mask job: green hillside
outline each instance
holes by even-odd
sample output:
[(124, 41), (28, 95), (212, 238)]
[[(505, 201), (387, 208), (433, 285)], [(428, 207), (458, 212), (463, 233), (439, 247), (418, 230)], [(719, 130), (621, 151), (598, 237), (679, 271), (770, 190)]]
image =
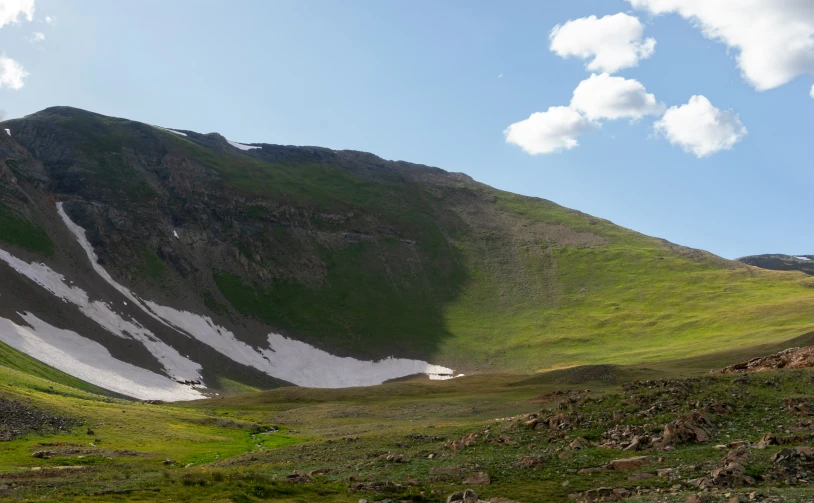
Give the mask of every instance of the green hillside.
[[(185, 308), (208, 314), (227, 327), (258, 323), (337, 353), (372, 359), (392, 355), (427, 359), (466, 371), (527, 371), (589, 363), (633, 363), (683, 357), (740, 346), (790, 339), (814, 329), (814, 282), (801, 273), (767, 271), (654, 239), (548, 201), (503, 192), (438, 168), (388, 161), (360, 152), (268, 145), (247, 152), (232, 148), (221, 135), (185, 132), (186, 136), (136, 122), (60, 107), (4, 123), (32, 156), (9, 163), (23, 186), (37, 173), (45, 173), (51, 197), (69, 200), (68, 211), (83, 226), (108, 269), (147, 298), (184, 299)], [(13, 227), (0, 233), (23, 246), (48, 252), (45, 236), (21, 242), (19, 220), (4, 219)], [(182, 235), (195, 234), (194, 242), (172, 238), (176, 227)]]

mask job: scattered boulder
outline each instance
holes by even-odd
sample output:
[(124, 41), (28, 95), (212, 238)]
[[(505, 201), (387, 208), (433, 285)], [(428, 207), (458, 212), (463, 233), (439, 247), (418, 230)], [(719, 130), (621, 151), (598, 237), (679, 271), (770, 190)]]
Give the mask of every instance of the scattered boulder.
[(464, 448), (476, 445), (479, 434), (477, 433), (472, 433), (462, 437), (461, 439), (457, 440), (448, 441), (444, 446), (454, 451), (462, 450)]
[(543, 464), (543, 460), (541, 458), (532, 456), (520, 456), (515, 463), (516, 466), (520, 468), (529, 468), (541, 465)]
[(488, 473), (484, 472), (477, 472), (470, 475), (465, 479), (464, 478), (463, 484), (468, 485), (487, 485), (491, 484), (491, 478)]
[(638, 456), (636, 457), (617, 459), (610, 462), (606, 465), (608, 469), (619, 471), (624, 471), (636, 469), (647, 465), (657, 461), (657, 458), (650, 456)]
[(706, 443), (710, 441), (712, 437), (711, 431), (714, 425), (712, 421), (706, 413), (694, 411), (676, 419), (664, 426), (663, 438), (662, 443), (667, 444), (692, 443)]
[(285, 481), (293, 483), (306, 483), (311, 482), (311, 478), (308, 475), (297, 472), (287, 475)]
[(465, 492), (464, 490), (462, 502), (465, 503), (476, 503), (480, 502), (478, 494), (474, 491), (468, 488)]

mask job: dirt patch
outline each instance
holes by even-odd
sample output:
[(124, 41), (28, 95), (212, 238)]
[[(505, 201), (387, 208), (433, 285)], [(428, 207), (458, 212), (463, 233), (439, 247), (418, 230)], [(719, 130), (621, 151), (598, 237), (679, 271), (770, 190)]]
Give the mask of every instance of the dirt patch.
[(32, 431), (43, 434), (67, 430), (82, 423), (77, 420), (52, 414), (41, 409), (25, 405), (17, 401), (0, 399), (0, 441), (8, 441)]

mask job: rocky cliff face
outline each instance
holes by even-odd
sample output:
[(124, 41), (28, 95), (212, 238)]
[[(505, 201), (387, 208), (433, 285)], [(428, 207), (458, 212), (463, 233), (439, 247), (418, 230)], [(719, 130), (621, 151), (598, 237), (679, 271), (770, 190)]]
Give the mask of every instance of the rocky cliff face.
[(783, 271), (801, 271), (808, 275), (814, 275), (814, 255), (804, 255), (794, 256), (778, 254), (765, 254), (763, 255), (756, 255), (739, 258), (740, 262), (765, 269)]

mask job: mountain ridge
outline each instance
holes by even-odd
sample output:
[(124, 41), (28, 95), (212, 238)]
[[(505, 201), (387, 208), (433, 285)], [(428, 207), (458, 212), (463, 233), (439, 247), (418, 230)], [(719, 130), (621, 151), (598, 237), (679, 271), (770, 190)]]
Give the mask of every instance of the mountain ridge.
[[(262, 353), (271, 332), (340, 357), (374, 361), (391, 356), (430, 362), (459, 372), (524, 371), (591, 363), (630, 363), (695, 355), (739, 344), (754, 344), (791, 338), (814, 329), (808, 280), (795, 274), (764, 271), (645, 235), (552, 202), (497, 190), (463, 175), (360, 152), (254, 143), (248, 151), (217, 134), (163, 128), (63, 106), (1, 123), (12, 132), (0, 140), (0, 176), (5, 180), (0, 198), (0, 242), (19, 259), (44, 262), (102, 300), (121, 296), (101, 281), (56, 210), (59, 201), (67, 218), (82, 229), (98, 264), (118, 284), (151, 303), (198, 316)], [(264, 389), (286, 383), (236, 361), (225, 352), (213, 352), (145, 318), (152, 334), (202, 365), (204, 381), (214, 390), (228, 381)], [(3, 270), (2, 276), (37, 302), (41, 318), (56, 327), (95, 331), (70, 312), (51, 313), (49, 296), (21, 284), (18, 272)], [(18, 314), (32, 308), (21, 299), (0, 313), (24, 325)], [(109, 336), (98, 332), (92, 338), (123, 358), (129, 357)], [(162, 373), (158, 364), (144, 353), (138, 363)], [(129, 306), (125, 316), (144, 317)]]

